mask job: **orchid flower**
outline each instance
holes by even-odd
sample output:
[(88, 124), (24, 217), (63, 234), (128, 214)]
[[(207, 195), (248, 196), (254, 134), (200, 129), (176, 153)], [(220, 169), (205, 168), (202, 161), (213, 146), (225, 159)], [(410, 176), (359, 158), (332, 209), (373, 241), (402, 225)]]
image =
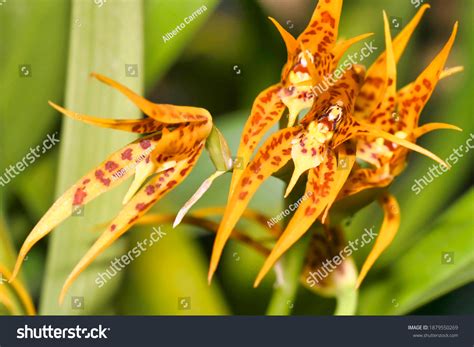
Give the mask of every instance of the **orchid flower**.
[[(381, 139), (425, 155), (448, 167), (446, 163), (430, 152), (399, 135), (384, 131), (360, 117), (355, 118), (355, 105), (362, 88), (366, 82), (364, 68), (359, 65), (353, 65), (342, 76), (333, 87), (315, 99), (310, 110), (298, 125), (283, 129), (270, 136), (260, 148), (251, 162), (237, 177), (237, 183), (232, 187), (226, 210), (217, 234), (211, 259), (209, 274), (209, 282), (216, 269), (225, 244), (238, 220), (258, 188), (268, 177), (282, 168), (292, 159), (294, 171), (286, 189), (285, 198), (290, 193), (300, 177), (307, 172), (306, 197), (298, 207), (263, 266), (254, 284), (258, 285), (266, 274), (285, 251), (301, 238), (316, 220), (322, 216), (323, 222), (330, 208), (338, 196), (348, 177), (356, 160), (358, 140), (362, 137)], [(387, 61), (394, 61), (394, 55), (387, 16), (384, 12), (384, 25), (387, 54)], [(315, 65), (310, 59), (306, 59), (309, 73), (312, 82), (318, 81)], [(335, 4), (340, 2), (320, 1), (320, 4)], [(387, 76), (391, 65), (387, 64)], [(246, 140), (245, 130), (242, 139)], [(309, 55), (304, 51), (304, 57)], [(267, 114), (261, 116), (266, 119)]]
[[(378, 58), (369, 70), (361, 92), (362, 97), (357, 99), (355, 117), (368, 122), (377, 128), (414, 143), (420, 136), (434, 130), (443, 129), (462, 130), (454, 125), (442, 123), (429, 123), (422, 126), (418, 125), (421, 112), (428, 101), (439, 80), (461, 70), (459, 67), (443, 71), (444, 66), (455, 39), (458, 23), (455, 24), (449, 40), (424, 71), (411, 83), (397, 91), (396, 84), (396, 62), (400, 56), (420, 17), (429, 6), (425, 5), (410, 24), (398, 35), (393, 44), (393, 54), (389, 50)], [(338, 200), (370, 188), (386, 187), (403, 171), (406, 165), (408, 150), (384, 138), (363, 135), (357, 138), (357, 146), (356, 159), (369, 164), (370, 168), (363, 168), (356, 164), (347, 181), (338, 196)], [(357, 283), (358, 287), (376, 260), (390, 244), (398, 231), (400, 220), (398, 204), (395, 197), (387, 193), (384, 197), (378, 199), (385, 215), (384, 221), (375, 244), (362, 268)], [(386, 74), (382, 67), (387, 64)], [(383, 87), (376, 88), (377, 83)]]
[(103, 193), (119, 185), (135, 173), (135, 177), (123, 201), (124, 207), (110, 223), (94, 244), (75, 267), (67, 279), (60, 295), (60, 303), (64, 298), (67, 290), (80, 273), (100, 254), (117, 239), (128, 230), (159, 200), (183, 181), (191, 171), (201, 154), (212, 128), (212, 118), (207, 110), (200, 108), (153, 103), (143, 98), (124, 86), (104, 76), (93, 73), (92, 76), (116, 89), (132, 101), (148, 117), (138, 120), (109, 120), (81, 114), (67, 110), (51, 102), (50, 105), (68, 117), (97, 126), (147, 135), (136, 140), (109, 156), (105, 161), (81, 178), (58, 199), (40, 220), (28, 236), (20, 250), (12, 278), (17, 275), (24, 258), (32, 247), (65, 219), (70, 216), (75, 208), (85, 205)]
[[(321, 1), (316, 8), (306, 29), (296, 39), (289, 33), (273, 18), (269, 18), (279, 31), (285, 43), (288, 56), (287, 61), (282, 71), (280, 82), (262, 91), (257, 97), (253, 105), (250, 116), (245, 125), (236, 158), (242, 166), (246, 166), (256, 146), (268, 130), (282, 118), (284, 110), (288, 107), (289, 115), (288, 126), (290, 127), (294, 124), (299, 113), (303, 110), (312, 106), (315, 96), (310, 86), (303, 83), (309, 81), (316, 83), (333, 70), (344, 53), (351, 45), (372, 35), (372, 33), (360, 35), (351, 39), (336, 43), (342, 0), (334, 1)], [(177, 226), (188, 211), (194, 204), (209, 188), (215, 179), (219, 177), (232, 168), (232, 162), (218, 170), (205, 181), (179, 212), (173, 225)], [(239, 167), (234, 167), (229, 196), (230, 197), (242, 173)]]
[[(296, 39), (289, 33), (274, 19), (270, 18), (280, 33), (285, 43), (287, 51), (287, 61), (282, 70), (280, 81), (264, 90), (257, 96), (253, 104), (250, 115), (244, 127), (236, 157), (244, 168), (248, 163), (250, 158), (256, 147), (265, 134), (274, 125), (279, 121), (286, 109), (288, 109), (288, 127), (292, 127), (301, 111), (311, 107), (315, 96), (310, 86), (303, 83), (312, 80), (314, 84), (319, 82), (335, 68), (339, 60), (347, 49), (353, 44), (372, 35), (372, 33), (363, 34), (348, 40), (337, 42), (339, 20), (342, 7), (342, 0), (333, 0), (331, 1), (319, 1), (308, 25)], [(243, 171), (237, 168), (233, 170), (231, 185), (229, 193), (230, 199)]]

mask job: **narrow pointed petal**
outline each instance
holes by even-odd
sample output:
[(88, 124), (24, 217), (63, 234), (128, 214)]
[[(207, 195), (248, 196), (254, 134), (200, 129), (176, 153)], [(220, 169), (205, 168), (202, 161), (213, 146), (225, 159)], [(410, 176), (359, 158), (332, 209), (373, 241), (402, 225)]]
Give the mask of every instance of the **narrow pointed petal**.
[(214, 244), (208, 277), (209, 283), (216, 269), (224, 247), (232, 231), (248, 204), (260, 185), (273, 173), (277, 171), (287, 163), (291, 157), (291, 143), (296, 136), (300, 133), (302, 127), (294, 127), (292, 128), (286, 128), (277, 132), (267, 139), (252, 161), (244, 170), (228, 202), (225, 213), (220, 226)]
[(375, 33), (365, 33), (344, 41), (338, 42), (333, 49), (332, 52), (334, 56), (334, 62), (338, 62), (340, 59), (345, 53), (352, 45), (373, 35)]
[(205, 193), (211, 186), (214, 180), (224, 174), (227, 171), (216, 171), (209, 177), (205, 180), (194, 194), (184, 205), (179, 211), (175, 219), (173, 224), (173, 228), (180, 224), (183, 218), (189, 210)]
[(377, 188), (384, 187), (388, 185), (392, 182), (394, 177), (385, 168), (373, 169), (365, 169), (359, 169), (352, 171), (348, 179), (345, 183), (341, 191), (337, 197), (337, 200), (353, 195), (361, 191), (371, 188)]
[[(4, 266), (0, 263), (0, 274), (7, 279), (15, 293), (20, 300), (24, 307), (27, 315), (35, 315), (36, 311), (31, 297), (26, 289), (23, 285), (18, 278), (13, 280), (11, 272)], [(0, 301), (1, 303), (1, 296)]]
[(383, 11), (384, 24), (384, 28), (386, 47), (386, 52), (385, 50), (386, 58), (386, 66), (387, 86), (387, 90), (382, 100), (386, 99), (395, 98), (396, 96), (396, 61), (393, 49), (393, 46), (390, 31), (390, 27), (386, 12)]
[(279, 121), (286, 106), (281, 101), (279, 94), (282, 89), (281, 84), (275, 84), (260, 93), (255, 100), (249, 117), (245, 125), (237, 153), (236, 158), (239, 162), (239, 167), (234, 167), (229, 194), (229, 198), (232, 196), (234, 189), (242, 174), (244, 169), (248, 162), (255, 148), (268, 130)]
[(261, 281), (279, 258), (295, 243), (301, 238), (321, 214), (331, 198), (331, 191), (336, 173), (337, 167), (336, 158), (334, 153), (329, 153), (326, 161), (316, 168), (309, 171), (305, 194), (307, 198), (302, 200), (285, 230), (274, 247), (270, 255), (266, 260), (255, 281), (254, 287), (257, 287)]
[(330, 209), (335, 201), (337, 197), (348, 178), (351, 172), (356, 160), (356, 148), (355, 144), (350, 142), (346, 142), (340, 146), (336, 149), (337, 157), (337, 169), (329, 196), (327, 205), (325, 209), (321, 220), (324, 225)]
[[(261, 226), (273, 236), (279, 236), (282, 231), (277, 224), (270, 228), (269, 229), (267, 221), (271, 218), (255, 210), (249, 209), (245, 209), (242, 215), (243, 218), (253, 222)], [(218, 207), (206, 207), (194, 210), (186, 216), (183, 219), (181, 223), (185, 223), (190, 224), (185, 220), (189, 217), (193, 219), (193, 224), (195, 220), (205, 221), (209, 221), (208, 217), (215, 216), (223, 216), (226, 208), (220, 206)], [(176, 215), (150, 214), (146, 214), (136, 223), (140, 225), (147, 224), (156, 224), (175, 221)], [(218, 229), (218, 224), (216, 224), (215, 233)], [(102, 226), (106, 227), (108, 224)]]
[(415, 143), (405, 140), (405, 139), (380, 130), (368, 124), (360, 123), (358, 129), (355, 129), (354, 134), (367, 135), (378, 137), (382, 138), (411, 150), (417, 152), (426, 156), (432, 159), (447, 168), (450, 168), (450, 165), (434, 154), (426, 149), (415, 144)]
[[(367, 72), (366, 79), (356, 102), (355, 115), (358, 118), (365, 119), (369, 117), (381, 101), (385, 93), (385, 89), (387, 88), (388, 80), (386, 70), (387, 51), (384, 51), (371, 66)], [(392, 44), (395, 63), (397, 63), (404, 51), (413, 33), (424, 13), (430, 6), (426, 4), (422, 6), (414, 17), (395, 38)], [(385, 37), (391, 34), (385, 28)]]
[[(355, 117), (366, 118), (373, 115), (373, 113), (377, 108), (390, 109), (394, 108), (396, 93), (396, 61), (393, 50), (393, 46), (390, 31), (390, 27), (386, 13), (383, 10), (384, 28), (384, 33), (386, 50), (381, 61), (379, 69), (369, 69), (366, 79), (356, 100), (355, 113)], [(369, 74), (379, 74), (375, 77)]]
[(394, 50), (394, 54), (396, 62), (398, 62), (406, 47), (412, 35), (422, 18), (426, 10), (430, 8), (430, 4), (423, 4), (412, 19), (395, 38), (393, 41)]
[(207, 110), (202, 108), (164, 104), (156, 104), (147, 100), (116, 81), (102, 75), (96, 73), (92, 73), (91, 76), (119, 91), (132, 101), (134, 104), (148, 116), (160, 122), (167, 124), (175, 124), (187, 122), (197, 122), (211, 119), (211, 116)]
[(148, 133), (152, 133), (158, 131), (161, 127), (162, 123), (158, 122), (151, 118), (142, 119), (136, 120), (137, 119), (127, 120), (120, 119), (114, 120), (101, 118), (77, 113), (66, 109), (50, 101), (49, 100), (48, 104), (61, 113), (69, 117), (82, 122), (93, 125), (105, 128), (108, 128), (125, 131), (142, 134)]
[(356, 288), (358, 288), (375, 262), (384, 251), (391, 243), (399, 229), (400, 221), (400, 212), (397, 200), (390, 194), (386, 193), (379, 201), (383, 208), (384, 212), (384, 220), (374, 245), (366, 260), (363, 265), (357, 280)]
[(400, 117), (406, 125), (408, 131), (412, 130), (417, 127), (420, 115), (424, 107), (431, 96), (439, 80), (439, 77), (443, 69), (455, 39), (458, 27), (458, 23), (456, 22), (450, 37), (448, 41), (432, 62), (428, 66), (407, 89), (404, 89), (398, 93), (398, 100), (400, 104)]
[(448, 68), (444, 69), (441, 73), (439, 77), (440, 80), (461, 72), (464, 71), (464, 67), (462, 66), (455, 66), (457, 67)]
[(282, 27), (274, 18), (270, 17), (269, 18), (275, 26), (281, 35), (285, 43), (288, 55), (288, 61), (290, 60), (293, 55), (294, 55), (298, 46), (298, 44), (295, 38)]
[(14, 304), (9, 295), (9, 293), (7, 288), (5, 285), (1, 285), (0, 288), (0, 305), (3, 305), (7, 311), (11, 313), (12, 315), (16, 313), (15, 310)]
[[(268, 228), (268, 220), (271, 218), (255, 210), (248, 208), (243, 211), (242, 217), (247, 219), (252, 220), (261, 225), (263, 228), (274, 236), (279, 236), (282, 231), (278, 224), (272, 226), (272, 228)], [(226, 207), (206, 207), (193, 211), (192, 215), (198, 217), (203, 218), (211, 216), (223, 216), (225, 212)]]
[[(219, 227), (219, 223), (213, 221), (202, 217), (197, 216), (194, 212), (183, 217), (181, 224), (196, 226), (216, 234)], [(231, 234), (230, 238), (238, 241), (266, 256), (271, 252), (258, 241), (247, 235), (242, 231), (236, 228), (235, 227)], [(153, 225), (173, 222), (176, 217), (172, 214), (148, 214), (139, 219), (136, 225)], [(251, 218), (249, 218), (251, 221), (259, 223)], [(222, 208), (222, 213), (225, 211)]]
[(32, 247), (58, 225), (72, 214), (75, 209), (85, 205), (103, 193), (115, 187), (120, 184), (133, 174), (133, 167), (143, 159), (143, 154), (147, 149), (157, 145), (160, 141), (160, 135), (151, 135), (135, 141), (116, 152), (109, 157), (101, 164), (80, 179), (61, 196), (51, 207), (36, 225), (25, 240), (20, 250), (12, 277), (15, 278), (23, 262), (24, 258)]
[(128, 202), (139, 189), (145, 180), (150, 176), (156, 171), (156, 167), (154, 163), (150, 159), (150, 155), (149, 155), (137, 165), (135, 169), (135, 176), (133, 181), (122, 202), (124, 204), (128, 203)]
[(454, 125), (443, 123), (427, 123), (415, 129), (414, 128), (413, 134), (415, 138), (418, 138), (432, 131), (442, 129), (447, 129), (451, 130), (462, 131), (462, 129)]
[(79, 275), (98, 256), (116, 240), (133, 226), (137, 221), (143, 215), (159, 200), (183, 181), (187, 176), (201, 154), (204, 144), (202, 144), (189, 159), (177, 163), (175, 167), (162, 172), (153, 178), (128, 202), (94, 244), (79, 262), (68, 277), (64, 285), (60, 294), (59, 302), (62, 303), (68, 289)]
[[(439, 77), (439, 80), (450, 77), (456, 74), (464, 71), (464, 67), (462, 66), (454, 66), (456, 67), (449, 68), (445, 68), (441, 73)], [(398, 93), (400, 95), (404, 95), (410, 92), (410, 91), (413, 87), (413, 82), (408, 84), (399, 90)]]
[(319, 1), (310, 21), (308, 25), (298, 38), (298, 42), (303, 43), (311, 52), (314, 55), (318, 53), (330, 52), (334, 46), (338, 36), (338, 30), (343, 0), (338, 0), (328, 1), (322, 0)]

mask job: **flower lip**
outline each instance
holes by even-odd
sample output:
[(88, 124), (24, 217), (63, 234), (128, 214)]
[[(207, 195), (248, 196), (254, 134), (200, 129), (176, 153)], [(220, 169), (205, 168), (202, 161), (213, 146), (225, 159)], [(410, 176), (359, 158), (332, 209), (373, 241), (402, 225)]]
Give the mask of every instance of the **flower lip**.
[(343, 117), (344, 112), (343, 103), (340, 99), (335, 104), (330, 106), (318, 117), (317, 122), (324, 125), (332, 131), (335, 131), (340, 123)]

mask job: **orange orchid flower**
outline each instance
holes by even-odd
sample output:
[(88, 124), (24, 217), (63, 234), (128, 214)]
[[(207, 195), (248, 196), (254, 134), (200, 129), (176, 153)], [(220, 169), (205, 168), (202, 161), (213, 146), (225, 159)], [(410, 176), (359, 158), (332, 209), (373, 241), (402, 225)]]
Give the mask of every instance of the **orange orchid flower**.
[(66, 281), (60, 295), (60, 303), (64, 298), (67, 290), (80, 273), (100, 254), (117, 239), (128, 230), (159, 200), (183, 181), (190, 172), (201, 154), (212, 128), (212, 118), (208, 111), (201, 108), (151, 103), (124, 86), (104, 76), (95, 73), (91, 75), (122, 93), (144, 112), (147, 118), (138, 120), (109, 120), (80, 114), (65, 109), (51, 102), (50, 105), (68, 117), (97, 126), (147, 135), (134, 141), (111, 155), (100, 165), (81, 178), (56, 201), (37, 224), (28, 236), (21, 248), (14, 270), (12, 279), (16, 277), (24, 258), (33, 246), (70, 215), (76, 207), (85, 205), (103, 193), (117, 186), (135, 173), (135, 178), (123, 201), (124, 207), (110, 223), (98, 239), (76, 266)]
[[(365, 34), (337, 43), (339, 20), (342, 7), (342, 0), (319, 1), (319, 2), (306, 29), (296, 39), (289, 33), (274, 19), (270, 18), (280, 33), (285, 43), (288, 57), (286, 63), (283, 68), (280, 81), (261, 92), (254, 101), (250, 115), (243, 130), (241, 139), (236, 156), (243, 166), (247, 165), (251, 156), (259, 142), (270, 128), (278, 122), (287, 107), (289, 112), (288, 127), (292, 127), (301, 111), (311, 107), (315, 96), (310, 86), (303, 83), (313, 80), (313, 84), (317, 84), (336, 67), (339, 60), (347, 49), (353, 44), (372, 35), (372, 33)], [(234, 169), (229, 194), (230, 198), (243, 172), (242, 170)]]
[[(216, 269), (225, 244), (237, 222), (254, 194), (263, 181), (286, 165), (291, 159), (294, 164), (294, 171), (286, 189), (285, 198), (290, 193), (300, 177), (307, 172), (306, 197), (298, 207), (264, 264), (254, 284), (256, 287), (283, 253), (302, 237), (315, 221), (320, 217), (324, 221), (330, 208), (339, 195), (349, 176), (355, 163), (361, 138), (383, 140), (406, 151), (413, 150), (432, 158), (448, 168), (446, 163), (430, 152), (418, 146), (405, 136), (381, 129), (377, 124), (368, 122), (364, 117), (357, 116), (355, 109), (359, 95), (366, 98), (367, 90), (373, 87), (374, 81), (373, 73), (365, 78), (365, 69), (359, 65), (353, 65), (329, 90), (314, 99), (310, 110), (297, 125), (283, 129), (274, 134), (262, 145), (249, 165), (237, 175), (235, 169), (227, 207), (217, 234), (211, 259), (209, 274), (209, 282)], [(382, 77), (382, 82), (388, 86), (394, 84), (394, 78), (390, 83), (390, 78), (395, 76), (394, 54), (387, 16), (384, 12), (384, 27), (387, 53), (376, 64), (380, 66), (386, 81)], [(308, 57), (309, 53), (303, 52), (312, 87), (320, 81), (316, 66), (317, 62)], [(396, 42), (399, 50), (405, 45), (411, 33), (405, 30)], [(334, 9), (340, 1), (320, 1), (317, 10), (325, 6)], [(410, 25), (415, 26), (423, 12), (419, 12)], [(373, 103), (374, 96), (370, 96), (369, 105), (363, 108), (370, 107)], [(244, 145), (248, 138), (244, 129), (243, 140)], [(383, 92), (380, 97), (384, 98), (388, 93)], [(368, 71), (373, 71), (380, 73), (379, 68)], [(265, 113), (260, 117), (267, 118)]]
[[(422, 135), (437, 129), (448, 129), (461, 131), (461, 129), (453, 125), (442, 123), (429, 123), (422, 126), (418, 125), (421, 112), (428, 101), (439, 80), (463, 69), (459, 67), (443, 70), (456, 35), (458, 24), (455, 24), (451, 35), (447, 43), (424, 71), (411, 83), (397, 91), (396, 84), (396, 62), (402, 54), (407, 42), (423, 13), (430, 6), (426, 5), (420, 9), (417, 15), (397, 37), (392, 45), (393, 52), (388, 51), (381, 55), (368, 71), (366, 82), (362, 87), (361, 97), (356, 100), (356, 108), (355, 117), (367, 121), (377, 128), (414, 143)], [(408, 150), (390, 141), (380, 137), (366, 136), (359, 136), (357, 140), (357, 147), (356, 158), (370, 165), (370, 168), (363, 168), (356, 164), (347, 181), (338, 196), (338, 200), (370, 188), (386, 187), (403, 171), (406, 165)], [(395, 197), (387, 193), (384, 197), (378, 199), (385, 216), (384, 221), (375, 244), (363, 266), (357, 281), (358, 287), (376, 260), (390, 244), (398, 231), (400, 220), (398, 204)], [(383, 66), (387, 65), (386, 74)], [(377, 88), (377, 84), (383, 87)]]

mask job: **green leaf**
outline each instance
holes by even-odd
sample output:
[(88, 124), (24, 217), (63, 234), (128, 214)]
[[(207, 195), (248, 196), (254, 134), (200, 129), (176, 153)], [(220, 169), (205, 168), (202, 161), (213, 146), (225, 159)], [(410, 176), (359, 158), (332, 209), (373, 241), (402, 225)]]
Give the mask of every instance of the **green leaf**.
[(398, 259), (381, 274), (379, 280), (372, 284), (362, 285), (359, 310), (361, 314), (373, 315), (378, 314), (405, 314), (438, 297), (474, 280), (474, 255), (472, 251), (474, 244), (474, 223), (472, 216), (474, 201), (474, 188), (459, 199), (440, 217), (428, 228), (424, 231), (422, 239), (412, 239), (412, 247), (398, 257)]
[[(110, 118), (139, 118), (140, 112), (118, 92), (90, 78), (89, 74), (94, 71), (103, 74), (121, 82), (141, 94), (143, 75), (140, 73), (143, 59), (142, 18), (142, 1), (123, 0), (106, 2), (101, 7), (90, 1), (74, 0), (71, 21), (71, 34), (66, 91), (66, 107), (75, 111)], [(40, 308), (41, 314), (89, 314), (110, 313), (108, 306), (117, 290), (117, 285), (111, 284), (100, 288), (94, 283), (98, 272), (104, 269), (104, 262), (122, 253), (125, 240), (120, 240), (110, 247), (107, 252), (82, 273), (70, 290), (62, 306), (58, 304), (59, 292), (67, 276), (99, 234), (94, 228), (98, 224), (110, 220), (121, 207), (120, 201), (127, 188), (125, 185), (102, 196), (92, 203), (84, 207), (84, 216), (72, 216), (60, 227), (53, 231), (49, 246), (46, 270)], [(59, 174), (57, 191), (59, 195), (84, 174), (102, 162), (105, 157), (131, 141), (134, 137), (126, 133), (97, 128), (65, 118), (61, 135)], [(71, 296), (83, 297), (84, 305), (82, 310), (73, 309)], [(138, 70), (137, 76), (126, 76), (126, 64), (137, 64)], [(79, 28), (75, 24), (78, 20), (83, 24)]]
[(147, 239), (157, 230), (161, 230), (162, 238), (144, 252), (130, 264), (125, 279), (123, 309), (127, 314), (146, 315), (220, 315), (230, 314), (222, 295), (217, 280), (209, 287), (207, 279), (208, 262), (204, 254), (185, 230), (190, 228), (180, 226), (174, 230), (170, 224), (161, 225), (157, 225), (135, 230), (131, 236), (130, 249)]
[[(54, 196), (54, 190), (57, 168), (58, 154), (56, 149), (54, 152), (46, 155), (28, 169), (28, 173), (24, 175), (20, 175), (17, 179), (17, 185), (16, 192), (23, 202), (29, 213), (35, 220), (39, 220), (53, 202)], [(25, 238), (29, 230), (24, 230), (24, 235), (21, 236)], [(36, 178), (33, 180), (30, 178), (32, 177)], [(39, 181), (43, 184), (38, 184)]]
[[(59, 118), (47, 103), (48, 99), (60, 100), (63, 94), (66, 62), (68, 30), (66, 30), (69, 17), (69, 2), (62, 0), (37, 1), (15, 0), (2, 4), (0, 14), (1, 29), (0, 52), (2, 59), (0, 66), (1, 83), (0, 112), (2, 120), (2, 140), (5, 147), (3, 168), (20, 160), (30, 151), (30, 147), (34, 147), (41, 144), (48, 132)], [(14, 179), (12, 185), (16, 184)]]

